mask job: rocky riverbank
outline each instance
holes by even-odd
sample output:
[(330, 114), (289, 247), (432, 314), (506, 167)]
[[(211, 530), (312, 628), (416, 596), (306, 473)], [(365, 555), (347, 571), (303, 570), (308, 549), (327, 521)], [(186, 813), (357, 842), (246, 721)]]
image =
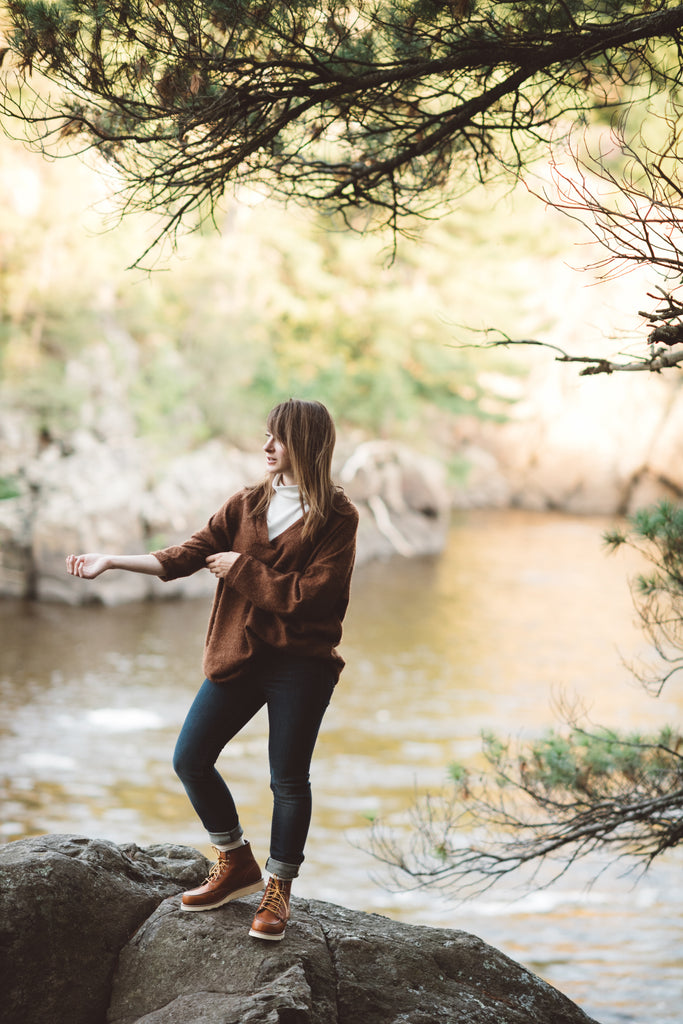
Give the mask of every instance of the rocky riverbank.
[[(581, 514), (620, 515), (665, 497), (677, 501), (683, 497), (683, 390), (679, 378), (640, 373), (581, 379), (563, 364), (549, 364), (546, 357), (525, 380), (484, 374), (490, 418), (459, 416), (442, 422), (441, 459), (429, 458), (404, 444), (384, 440), (340, 443), (335, 474), (361, 512), (358, 563), (396, 552), (404, 557), (441, 551), (452, 507), (516, 507)], [(231, 493), (262, 476), (262, 458), (214, 440), (162, 463), (136, 433), (130, 415), (117, 401), (117, 392), (90, 414), (82, 413), (83, 426), (60, 437), (36, 437), (26, 417), (10, 411), (0, 415), (0, 596), (27, 597), (76, 603), (94, 600), (112, 604), (154, 596), (197, 596), (212, 593), (215, 580), (206, 571), (167, 587), (152, 579), (131, 574), (107, 574), (88, 589), (64, 573), (64, 555), (71, 551), (143, 552), (181, 541), (203, 524)]]
[(189, 915), (180, 910), (179, 892), (203, 879), (209, 863), (197, 852), (188, 848), (119, 846), (82, 837), (49, 835), (0, 846), (0, 954), (4, 1024), (282, 1024), (551, 1024), (591, 1024), (591, 1019), (566, 997), (492, 947), (468, 932), (408, 925), (319, 901), (293, 899), (293, 920), (281, 945), (249, 939), (246, 933), (259, 897), (236, 901), (210, 913)]
[[(145, 445), (132, 439), (103, 443), (88, 431), (73, 433), (67, 446), (51, 443), (31, 458), (5, 460), (4, 478), (12, 481), (15, 493), (0, 502), (0, 595), (77, 603), (96, 600), (110, 605), (148, 597), (193, 597), (212, 594), (216, 580), (206, 571), (167, 586), (150, 577), (127, 573), (104, 574), (91, 588), (65, 574), (64, 559), (68, 552), (93, 551), (140, 553), (186, 540), (233, 492), (263, 476), (263, 459), (214, 441), (172, 460), (155, 473)], [(358, 548), (358, 563), (396, 552), (405, 556), (434, 553), (442, 549), (447, 529), (450, 504), (444, 469), (438, 462), (420, 456), (405, 446), (384, 442), (366, 442), (355, 447), (335, 472), (361, 513)]]

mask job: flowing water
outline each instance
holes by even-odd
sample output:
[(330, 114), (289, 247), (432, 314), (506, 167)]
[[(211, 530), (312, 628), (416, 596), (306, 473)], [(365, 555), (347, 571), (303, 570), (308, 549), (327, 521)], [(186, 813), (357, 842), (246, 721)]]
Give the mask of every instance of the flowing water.
[[(647, 653), (634, 621), (627, 577), (635, 565), (623, 556), (607, 557), (600, 543), (604, 521), (514, 512), (473, 512), (458, 516), (442, 557), (374, 563), (357, 570), (343, 651), (348, 663), (323, 726), (313, 766), (314, 820), (297, 894), (389, 915), (401, 920), (473, 931), (562, 990), (601, 1023), (671, 1024), (682, 1021), (683, 981), (681, 850), (658, 861), (644, 878), (623, 874), (628, 865), (580, 864), (552, 887), (537, 891), (505, 887), (463, 904), (431, 890), (392, 891), (379, 863), (369, 853), (369, 819), (379, 815), (409, 840), (408, 811), (416, 794), (444, 786), (450, 761), (477, 761), (482, 729), (513, 737), (529, 737), (561, 722), (560, 705), (582, 705), (593, 722), (625, 729), (648, 729), (683, 718), (683, 697), (673, 682), (658, 700), (645, 694), (623, 663)], [(209, 605), (202, 601), (156, 601), (110, 609), (95, 605), (78, 608), (11, 601), (0, 602), (0, 775), (5, 807), (1, 829), (4, 842), (46, 832), (74, 832), (121, 842), (187, 844), (211, 852), (169, 764), (176, 734), (200, 678), (201, 650)], [(260, 857), (266, 853), (270, 807), (266, 761), (266, 722), (263, 713), (223, 752), (222, 765), (236, 796), (246, 832)]]

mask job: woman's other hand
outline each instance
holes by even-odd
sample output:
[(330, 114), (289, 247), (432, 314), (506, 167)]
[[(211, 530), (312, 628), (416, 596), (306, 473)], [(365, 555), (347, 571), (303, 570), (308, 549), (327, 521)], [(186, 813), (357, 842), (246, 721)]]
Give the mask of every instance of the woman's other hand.
[(206, 563), (207, 567), (212, 574), (219, 578), (225, 577), (234, 564), (240, 556), (240, 553), (232, 551), (220, 552), (209, 555), (206, 559)]
[(86, 579), (94, 579), (110, 567), (109, 555), (94, 553), (76, 555), (72, 554), (66, 557), (66, 567), (69, 574)]

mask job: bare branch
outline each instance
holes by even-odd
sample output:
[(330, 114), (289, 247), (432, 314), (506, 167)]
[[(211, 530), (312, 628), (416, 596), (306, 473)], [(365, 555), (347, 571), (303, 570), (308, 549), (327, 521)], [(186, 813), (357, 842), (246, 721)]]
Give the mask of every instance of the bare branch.
[[(556, 362), (589, 364), (580, 372), (581, 376), (605, 373), (644, 371), (657, 372), (683, 363), (683, 348), (670, 349), (665, 345), (651, 348), (649, 356), (625, 361), (618, 361), (599, 356), (571, 355), (556, 345), (535, 339), (513, 339), (498, 329), (489, 328), (484, 331), (485, 335), (497, 334), (498, 338), (482, 343), (473, 343), (472, 346), (461, 344), (456, 347), (465, 347), (490, 348), (518, 346), (532, 346), (545, 348), (558, 354), (554, 357)], [(649, 339), (657, 332), (653, 331)], [(680, 332), (683, 336), (683, 326)]]

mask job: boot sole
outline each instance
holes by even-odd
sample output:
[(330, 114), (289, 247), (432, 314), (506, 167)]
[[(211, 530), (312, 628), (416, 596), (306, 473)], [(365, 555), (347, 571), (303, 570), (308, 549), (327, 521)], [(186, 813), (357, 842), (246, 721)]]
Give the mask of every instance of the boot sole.
[(275, 934), (267, 933), (250, 929), (249, 936), (270, 941), (279, 941), (283, 939), (285, 934), (285, 931)]
[(188, 912), (207, 911), (216, 909), (231, 901), (241, 897), (254, 894), (265, 889), (265, 882), (262, 878), (257, 882), (234, 891), (230, 893), (218, 902), (201, 905), (189, 905), (181, 902), (181, 909)]

